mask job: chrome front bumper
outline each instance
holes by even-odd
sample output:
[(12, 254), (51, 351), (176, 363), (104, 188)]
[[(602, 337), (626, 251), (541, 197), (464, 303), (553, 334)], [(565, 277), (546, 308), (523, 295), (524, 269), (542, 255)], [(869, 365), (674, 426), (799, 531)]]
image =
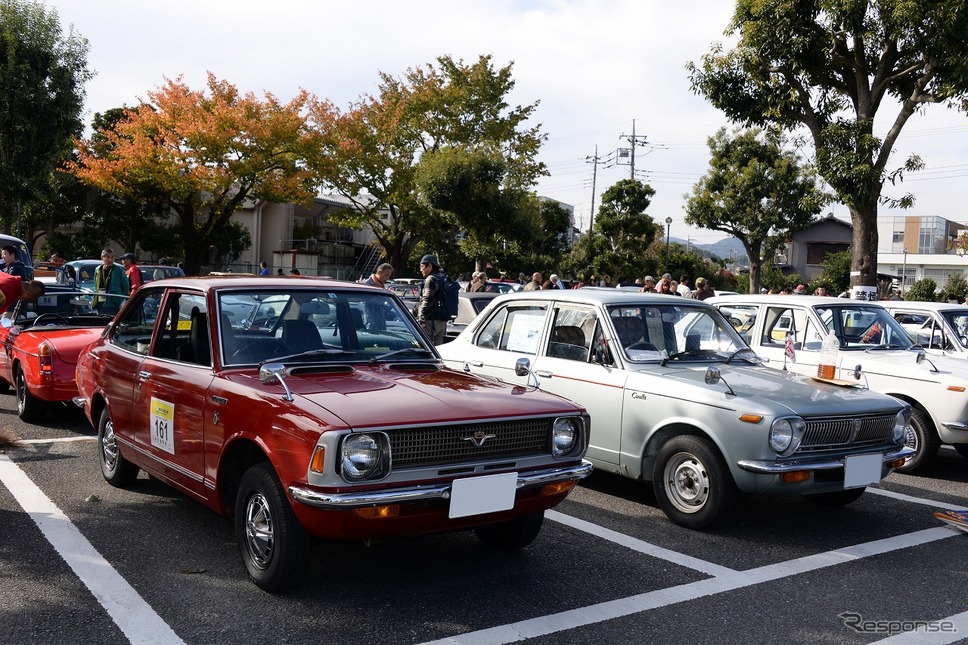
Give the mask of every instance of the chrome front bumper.
[[(768, 461), (742, 460), (738, 462), (738, 466), (744, 470), (759, 474), (781, 474), (787, 472), (806, 470), (810, 471), (829, 470), (843, 470), (845, 466), (844, 458), (838, 458), (827, 460), (814, 460), (806, 459), (798, 461), (786, 461), (782, 462)], [(882, 454), (882, 459), (885, 464), (899, 458), (905, 458), (915, 455), (916, 451), (907, 447), (902, 447), (895, 450)]]
[[(372, 491), (327, 493), (295, 485), (289, 486), (288, 491), (297, 501), (310, 506), (328, 509), (348, 509), (367, 506), (450, 499), (451, 483), (397, 488), (381, 491)], [(517, 489), (529, 488), (552, 483), (581, 479), (591, 474), (593, 467), (590, 461), (584, 460), (578, 465), (518, 473)]]

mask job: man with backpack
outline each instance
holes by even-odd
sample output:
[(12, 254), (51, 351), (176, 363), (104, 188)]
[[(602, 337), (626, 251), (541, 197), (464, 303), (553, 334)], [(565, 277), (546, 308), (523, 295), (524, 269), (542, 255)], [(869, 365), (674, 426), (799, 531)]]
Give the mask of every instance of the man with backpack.
[(424, 279), (416, 315), (418, 321), (431, 338), (434, 345), (440, 345), (444, 341), (447, 321), (451, 319), (450, 309), (456, 309), (457, 300), (456, 293), (459, 289), (459, 285), (449, 280), (443, 273), (435, 255), (427, 254), (421, 258), (420, 271)]

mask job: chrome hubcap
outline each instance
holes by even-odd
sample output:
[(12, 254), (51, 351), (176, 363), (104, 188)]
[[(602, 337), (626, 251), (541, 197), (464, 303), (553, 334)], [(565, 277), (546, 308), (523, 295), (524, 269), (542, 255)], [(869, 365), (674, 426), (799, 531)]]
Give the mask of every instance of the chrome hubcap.
[(114, 469), (117, 461), (118, 453), (117, 445), (115, 435), (113, 431), (113, 423), (109, 420), (105, 425), (101, 442), (101, 448), (102, 456), (105, 466), (110, 470)]
[(271, 563), (274, 545), (274, 526), (272, 516), (266, 500), (262, 493), (256, 492), (250, 497), (246, 506), (245, 529), (246, 543), (249, 554), (254, 564), (260, 568), (264, 569)]

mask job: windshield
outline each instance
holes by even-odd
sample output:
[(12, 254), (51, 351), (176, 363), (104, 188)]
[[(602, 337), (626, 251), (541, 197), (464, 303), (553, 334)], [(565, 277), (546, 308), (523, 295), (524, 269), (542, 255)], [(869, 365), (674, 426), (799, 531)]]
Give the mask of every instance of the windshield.
[(847, 350), (887, 349), (910, 349), (913, 344), (907, 332), (891, 315), (888, 311), (878, 306), (860, 304), (839, 306), (816, 306), (815, 310), (828, 331), (834, 331), (840, 342), (840, 348)]
[(631, 306), (612, 306), (608, 308), (610, 320), (617, 339), (626, 357), (632, 361), (681, 361), (718, 362), (730, 359), (737, 361), (758, 362), (752, 351), (736, 353), (740, 350), (748, 350), (748, 346), (717, 310), (707, 306), (671, 303), (667, 305)]
[(281, 358), (289, 362), (307, 361), (320, 362), (368, 361), (401, 350), (417, 349), (422, 351), (394, 353), (394, 360), (418, 360), (437, 359), (432, 347), (427, 344), (397, 300), (387, 293), (305, 288), (282, 290), (259, 289), (223, 291), (218, 295), (218, 311), (223, 365), (251, 364)]

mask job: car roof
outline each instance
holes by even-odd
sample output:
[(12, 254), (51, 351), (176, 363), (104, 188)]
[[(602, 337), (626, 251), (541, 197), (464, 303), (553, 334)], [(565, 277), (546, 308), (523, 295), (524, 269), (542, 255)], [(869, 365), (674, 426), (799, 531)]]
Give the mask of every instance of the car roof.
[(665, 294), (644, 293), (625, 289), (587, 287), (580, 289), (570, 289), (562, 290), (556, 289), (529, 291), (519, 291), (500, 295), (501, 299), (526, 300), (558, 300), (596, 305), (605, 305), (628, 304), (633, 306), (678, 304), (683, 305), (708, 306), (705, 301)]
[(903, 309), (915, 311), (963, 311), (968, 312), (968, 305), (959, 303), (937, 302), (907, 301), (885, 301), (878, 304), (891, 309)]
[(374, 291), (386, 293), (388, 290), (360, 283), (330, 279), (317, 278), (312, 276), (286, 276), (282, 277), (222, 274), (209, 276), (180, 276), (153, 281), (149, 284), (153, 287), (162, 286), (172, 288), (199, 289), (209, 291), (226, 288), (265, 288), (281, 290), (303, 288), (331, 288), (347, 290)]
[(806, 295), (756, 294), (740, 295), (717, 296), (704, 301), (716, 305), (743, 304), (770, 304), (781, 305), (785, 304), (806, 306), (829, 305), (827, 306), (870, 305), (877, 306), (884, 303), (877, 301), (867, 301), (830, 297)]

